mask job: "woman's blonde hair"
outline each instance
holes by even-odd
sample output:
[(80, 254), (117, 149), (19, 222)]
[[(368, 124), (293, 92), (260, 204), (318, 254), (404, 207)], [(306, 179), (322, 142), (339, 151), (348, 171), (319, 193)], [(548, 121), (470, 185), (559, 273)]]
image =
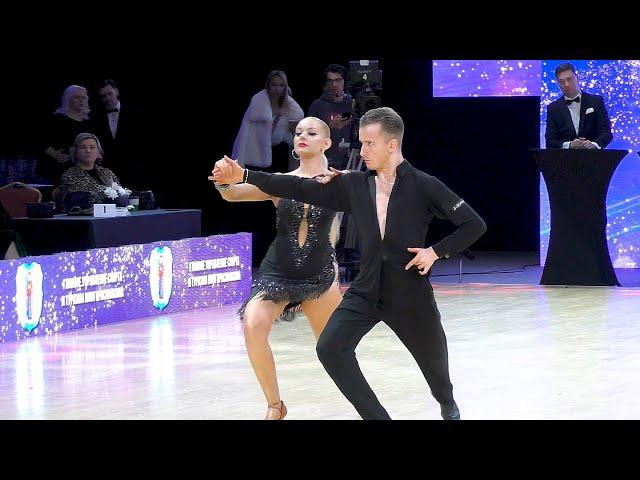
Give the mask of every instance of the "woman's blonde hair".
[(72, 165), (77, 165), (77, 155), (76, 157), (77, 148), (83, 141), (87, 139), (91, 139), (95, 140), (98, 150), (98, 156), (95, 163), (100, 163), (102, 159), (103, 155), (103, 150), (99, 140), (97, 136), (91, 133), (79, 133), (75, 138), (74, 142), (69, 151), (70, 159)]

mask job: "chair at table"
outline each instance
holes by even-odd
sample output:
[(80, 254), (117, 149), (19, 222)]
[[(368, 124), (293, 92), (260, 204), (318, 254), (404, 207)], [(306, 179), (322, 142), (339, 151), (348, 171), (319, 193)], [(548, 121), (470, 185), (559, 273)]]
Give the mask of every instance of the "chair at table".
[(26, 203), (37, 203), (41, 201), (42, 197), (41, 192), (37, 189), (20, 182), (15, 182), (10, 184), (0, 187), (0, 201), (9, 214), (11, 218), (18, 218), (26, 216)]

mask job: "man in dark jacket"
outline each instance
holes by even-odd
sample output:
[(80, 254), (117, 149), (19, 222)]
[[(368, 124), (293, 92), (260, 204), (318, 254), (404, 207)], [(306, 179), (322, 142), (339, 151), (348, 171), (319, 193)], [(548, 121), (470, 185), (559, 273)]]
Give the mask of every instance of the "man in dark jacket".
[[(401, 148), (404, 126), (402, 119), (394, 110), (384, 107), (368, 111), (360, 120), (359, 139), (362, 144), (361, 153), (369, 171), (338, 174), (327, 183), (288, 175), (274, 175), (242, 169), (235, 161), (225, 158), (217, 162), (210, 179), (221, 184), (247, 182), (274, 196), (323, 206), (352, 214), (361, 243), (361, 260), (360, 271), (331, 317), (317, 344), (318, 356), (335, 383), (364, 419), (391, 419), (360, 371), (355, 354), (357, 343), (380, 321), (384, 321), (396, 334), (415, 358), (441, 408), (443, 419), (460, 419), (460, 413), (453, 396), (449, 373), (446, 338), (427, 273), (438, 258), (450, 256), (467, 248), (486, 231), (486, 224), (473, 209), (436, 178), (414, 168), (403, 157)], [(429, 248), (423, 248), (428, 226), (433, 217), (448, 219), (458, 227), (453, 233)]]
[(556, 80), (564, 95), (547, 106), (547, 119), (545, 135), (546, 148), (603, 149), (612, 141), (611, 123), (602, 96), (592, 95), (579, 89), (577, 76), (573, 65), (569, 63), (564, 63), (557, 66), (555, 72)]
[(351, 144), (354, 115), (352, 97), (345, 91), (346, 69), (340, 65), (332, 64), (325, 68), (324, 72), (325, 78), (325, 86), (323, 95), (314, 101), (309, 108), (308, 115), (319, 118), (330, 126), (332, 145), (325, 152), (329, 165), (340, 170), (346, 167), (349, 155), (349, 148), (344, 144)]

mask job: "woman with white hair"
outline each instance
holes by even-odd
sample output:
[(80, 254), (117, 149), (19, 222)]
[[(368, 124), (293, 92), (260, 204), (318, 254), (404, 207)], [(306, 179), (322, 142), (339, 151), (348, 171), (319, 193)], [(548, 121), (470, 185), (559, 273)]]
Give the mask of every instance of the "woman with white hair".
[(60, 105), (51, 116), (43, 133), (43, 155), (38, 163), (39, 171), (42, 176), (57, 183), (61, 175), (69, 166), (69, 158), (68, 149), (78, 134), (84, 132), (94, 132), (89, 119), (89, 109), (87, 88), (77, 85), (70, 85), (63, 92)]

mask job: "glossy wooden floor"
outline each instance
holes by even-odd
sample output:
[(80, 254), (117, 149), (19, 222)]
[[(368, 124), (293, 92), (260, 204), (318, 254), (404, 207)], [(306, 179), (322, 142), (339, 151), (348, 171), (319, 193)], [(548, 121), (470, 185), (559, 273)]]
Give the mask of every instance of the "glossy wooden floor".
[[(451, 376), (463, 419), (640, 419), (640, 289), (599, 287), (585, 288), (542, 287), (530, 285), (438, 284), (435, 290), (449, 344)], [(0, 419), (262, 419), (267, 408), (246, 356), (240, 324), (235, 314), (236, 305), (117, 323), (88, 330), (0, 345)], [(272, 332), (272, 346), (278, 366), (282, 397), (289, 407), (288, 419), (358, 419), (357, 414), (328, 377), (315, 355), (314, 340), (304, 316), (294, 322), (278, 324)], [(361, 343), (357, 351), (363, 371), (393, 419), (439, 419), (439, 409), (412, 357), (385, 324), (379, 324)]]

